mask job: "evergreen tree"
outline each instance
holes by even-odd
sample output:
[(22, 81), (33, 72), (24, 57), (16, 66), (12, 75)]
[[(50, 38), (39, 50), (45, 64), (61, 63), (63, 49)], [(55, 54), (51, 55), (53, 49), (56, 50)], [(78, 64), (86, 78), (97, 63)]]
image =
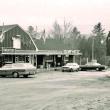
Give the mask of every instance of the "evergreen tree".
[(104, 63), (104, 59), (101, 58), (104, 58), (106, 52), (105, 49), (106, 51), (105, 46), (105, 42), (103, 44), (102, 41), (105, 41), (105, 37), (104, 28), (103, 30), (102, 25), (99, 21), (99, 23), (95, 25), (93, 30), (92, 33), (94, 35), (91, 36), (94, 41), (94, 56), (97, 61), (101, 63)]
[(31, 36), (33, 34), (34, 28), (33, 26), (28, 26), (28, 31), (30, 34)]

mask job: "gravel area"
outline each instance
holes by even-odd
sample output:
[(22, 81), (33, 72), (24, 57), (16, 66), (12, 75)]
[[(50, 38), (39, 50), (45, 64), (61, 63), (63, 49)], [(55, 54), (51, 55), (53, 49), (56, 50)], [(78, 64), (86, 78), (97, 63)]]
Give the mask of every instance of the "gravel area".
[(84, 72), (85, 71), (75, 72), (70, 72), (50, 71), (51, 72), (47, 71), (45, 72), (40, 73), (40, 72), (34, 77), (35, 76), (31, 76), (28, 78), (0, 78), (0, 110), (110, 110), (110, 94), (109, 96), (110, 90), (110, 82), (109, 71), (105, 71), (101, 72), (90, 71)]

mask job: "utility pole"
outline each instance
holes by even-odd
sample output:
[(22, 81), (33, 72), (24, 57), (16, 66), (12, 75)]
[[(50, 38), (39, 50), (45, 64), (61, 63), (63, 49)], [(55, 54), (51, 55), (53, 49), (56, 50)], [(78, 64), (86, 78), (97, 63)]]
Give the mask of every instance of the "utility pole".
[(73, 63), (75, 63), (75, 55), (73, 55)]
[(94, 59), (94, 38), (93, 36), (92, 43), (92, 62)]
[(88, 63), (88, 56), (87, 58), (87, 62), (85, 63)]

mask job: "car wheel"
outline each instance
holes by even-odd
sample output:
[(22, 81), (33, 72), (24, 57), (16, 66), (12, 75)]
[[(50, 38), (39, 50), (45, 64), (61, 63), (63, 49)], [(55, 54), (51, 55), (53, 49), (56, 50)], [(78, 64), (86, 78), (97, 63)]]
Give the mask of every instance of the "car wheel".
[(25, 78), (27, 78), (29, 76), (26, 74), (22, 76)]
[(64, 70), (61, 71), (64, 72)]
[(76, 72), (80, 71), (78, 70), (77, 68)]
[(81, 71), (81, 68), (79, 68), (78, 71)]
[(73, 69), (71, 67), (70, 72), (73, 72)]
[(13, 76), (14, 78), (18, 78), (19, 77), (19, 73), (15, 72), (14, 71)]

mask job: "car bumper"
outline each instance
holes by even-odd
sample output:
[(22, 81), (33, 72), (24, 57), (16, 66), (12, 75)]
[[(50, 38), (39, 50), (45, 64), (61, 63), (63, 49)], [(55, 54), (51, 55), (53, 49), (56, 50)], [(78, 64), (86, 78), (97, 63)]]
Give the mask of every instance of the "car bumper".
[(22, 75), (33, 75), (37, 74), (37, 71), (35, 70), (24, 70), (24, 71), (19, 74)]
[(62, 71), (70, 71), (72, 69), (68, 68), (62, 68)]

